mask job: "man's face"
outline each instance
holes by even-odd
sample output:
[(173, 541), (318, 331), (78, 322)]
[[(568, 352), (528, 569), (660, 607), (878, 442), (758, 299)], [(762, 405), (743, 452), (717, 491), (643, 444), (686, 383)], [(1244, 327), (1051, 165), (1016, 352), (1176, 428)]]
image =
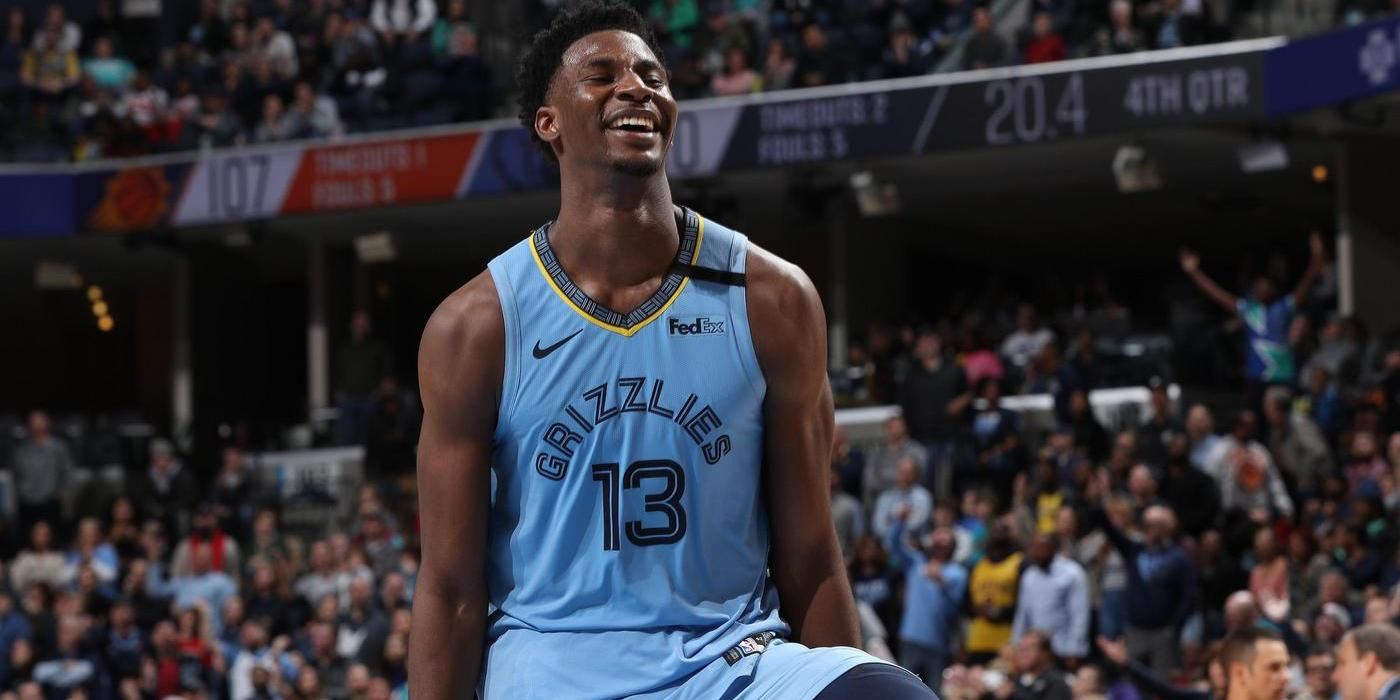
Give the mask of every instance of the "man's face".
[(1053, 541), (1048, 537), (1042, 535), (1036, 537), (1032, 542), (1029, 548), (1029, 554), (1032, 560), (1035, 564), (1043, 569), (1048, 569), (1053, 559), (1055, 552)]
[(1336, 667), (1336, 663), (1330, 654), (1317, 654), (1307, 658), (1305, 662), (1305, 679), (1308, 687), (1315, 697), (1325, 700), (1330, 699), (1336, 691), (1336, 686), (1333, 680), (1333, 674)]
[(1353, 639), (1347, 637), (1337, 646), (1336, 664), (1332, 679), (1342, 700), (1372, 700), (1368, 695), (1368, 676), (1375, 665), (1374, 656), (1360, 658)]
[(1247, 700), (1283, 700), (1287, 692), (1289, 677), (1288, 667), (1289, 657), (1287, 649), (1283, 642), (1274, 640), (1261, 640), (1255, 643), (1255, 654), (1252, 662), (1247, 668), (1240, 665), (1232, 665), (1231, 684), (1240, 683)]
[(583, 163), (638, 177), (648, 177), (662, 171), (670, 147), (678, 109), (669, 89), (668, 73), (646, 43), (638, 35), (619, 30), (606, 30), (587, 35), (567, 48), (546, 96), (546, 104), (536, 114), (535, 127), (538, 134), (553, 145), (561, 161)]
[(885, 433), (887, 440), (892, 443), (896, 443), (901, 441), (907, 436), (907, 428), (902, 418), (892, 418), (886, 423)]

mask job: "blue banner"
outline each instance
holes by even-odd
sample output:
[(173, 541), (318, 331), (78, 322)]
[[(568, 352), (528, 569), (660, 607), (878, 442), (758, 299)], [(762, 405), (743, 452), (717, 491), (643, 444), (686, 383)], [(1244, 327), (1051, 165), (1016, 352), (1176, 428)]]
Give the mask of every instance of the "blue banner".
[(1400, 89), (1400, 16), (1381, 20), (1313, 37), (1292, 41), (1267, 53), (1266, 70), (1268, 111), (1271, 116), (1284, 116), (1313, 109), (1332, 106), (1346, 101), (1370, 97)]
[(49, 237), (70, 235), (76, 230), (73, 176), (66, 173), (16, 174), (0, 174), (0, 208), (5, 214), (0, 220), (0, 236), (15, 237)]

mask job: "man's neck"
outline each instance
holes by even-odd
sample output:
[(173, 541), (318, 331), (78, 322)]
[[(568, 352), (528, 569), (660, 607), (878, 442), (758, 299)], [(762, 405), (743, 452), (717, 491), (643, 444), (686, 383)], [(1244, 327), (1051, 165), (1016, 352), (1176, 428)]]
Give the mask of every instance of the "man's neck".
[(1395, 684), (1400, 683), (1400, 673), (1390, 673), (1384, 677), (1377, 687), (1377, 691), (1374, 697), (1377, 700), (1386, 696), (1388, 691), (1394, 692), (1395, 688)]
[(585, 168), (564, 173), (560, 213), (550, 230), (550, 244), (575, 282), (586, 288), (599, 287), (605, 290), (623, 289), (646, 283), (665, 273), (679, 246), (679, 228), (669, 186), (664, 174), (643, 178)]

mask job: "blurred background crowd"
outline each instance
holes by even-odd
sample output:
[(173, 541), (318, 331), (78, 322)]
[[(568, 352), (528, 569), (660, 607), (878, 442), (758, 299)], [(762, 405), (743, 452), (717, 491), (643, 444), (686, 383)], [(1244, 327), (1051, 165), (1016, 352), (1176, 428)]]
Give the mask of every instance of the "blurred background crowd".
[[(98, 0), (15, 0), (0, 18), (0, 159), (26, 162), (73, 161), (311, 138), (509, 116), (515, 103), (510, 71), (523, 39), (558, 12), (561, 0), (497, 3), (466, 0)], [(673, 92), (681, 98), (736, 94), (1184, 46), (1252, 36), (1311, 33), (1392, 12), (1394, 0), (1121, 0), (832, 0), (632, 0), (653, 22), (673, 73)]]

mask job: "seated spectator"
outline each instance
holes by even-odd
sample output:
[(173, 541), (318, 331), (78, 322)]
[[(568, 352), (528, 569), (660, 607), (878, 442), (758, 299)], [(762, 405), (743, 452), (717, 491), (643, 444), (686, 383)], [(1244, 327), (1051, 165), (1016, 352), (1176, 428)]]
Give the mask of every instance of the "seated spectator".
[(448, 0), (444, 13), (436, 19), (431, 29), (430, 44), (433, 54), (440, 59), (446, 56), (450, 53), (453, 37), (459, 25), (464, 25), (475, 33), (475, 28), (467, 19), (465, 0)]
[(127, 58), (114, 56), (111, 37), (101, 37), (94, 44), (92, 57), (83, 61), (82, 66), (83, 72), (92, 78), (99, 88), (111, 92), (122, 92), (132, 80), (136, 70), (134, 64)]
[(1141, 459), (1156, 472), (1160, 472), (1166, 465), (1168, 448), (1172, 437), (1183, 432), (1184, 428), (1177, 417), (1169, 396), (1166, 382), (1159, 377), (1153, 377), (1149, 382), (1149, 413), (1138, 428), (1138, 446)]
[(298, 579), (294, 587), (295, 592), (309, 605), (314, 605), (326, 595), (339, 595), (338, 573), (329, 545), (325, 540), (314, 542), (310, 549), (309, 562), (311, 570)]
[(1031, 36), (1023, 50), (1023, 59), (1026, 64), (1043, 63), (1064, 60), (1066, 56), (1066, 47), (1063, 39), (1056, 29), (1050, 14), (1042, 11), (1037, 13), (1033, 19)]
[(929, 55), (920, 45), (907, 21), (893, 23), (890, 30), (888, 44), (883, 50), (881, 57), (880, 76), (884, 78), (896, 78), (920, 75), (928, 72)]
[(792, 85), (796, 70), (796, 63), (788, 46), (784, 41), (778, 38), (769, 40), (765, 57), (762, 81), (763, 89), (770, 91), (788, 89)]
[(1020, 435), (1020, 417), (1014, 412), (1001, 406), (1001, 384), (998, 380), (986, 379), (979, 384), (976, 391), (977, 401), (968, 405), (964, 420), (971, 437), (973, 462), (957, 480), (960, 488), (969, 484), (978, 484), (991, 487), (1006, 501), (1015, 475), (1022, 470), (1022, 449)]
[(1234, 511), (1251, 514), (1251, 518), (1272, 518), (1276, 516), (1292, 516), (1293, 503), (1267, 449), (1254, 439), (1257, 420), (1253, 412), (1246, 410), (1239, 413), (1233, 431), (1223, 438), (1207, 466), (1207, 472), (1220, 484), (1222, 509), (1227, 512)]
[(108, 610), (108, 623), (103, 631), (101, 653), (107, 668), (116, 679), (140, 677), (142, 657), (145, 646), (145, 636), (137, 624), (134, 608), (129, 600), (118, 598)]
[(187, 40), (206, 54), (214, 56), (220, 55), (228, 48), (230, 41), (230, 30), (220, 11), (219, 0), (201, 0), (199, 17), (186, 34)]
[(117, 106), (117, 114), (132, 121), (136, 126), (144, 130), (153, 131), (159, 128), (159, 124), (165, 120), (169, 96), (165, 90), (152, 82), (148, 73), (139, 70), (133, 78), (129, 89), (122, 96)]
[[(1028, 367), (1033, 359), (1038, 356), (1043, 348), (1055, 341), (1055, 334), (1039, 322), (1038, 313), (1034, 305), (1027, 303), (1023, 303), (1017, 307), (1016, 318), (1016, 330), (1007, 336), (1001, 345), (1000, 352), (1001, 356), (1015, 367), (1024, 368)], [(986, 13), (987, 22), (990, 23), (990, 12)], [(991, 63), (987, 65), (1001, 65)]]
[(200, 113), (193, 127), (202, 146), (213, 148), (222, 148), (241, 144), (244, 139), (244, 129), (236, 113), (231, 109), (228, 95), (216, 88), (203, 96)]
[(9, 568), (11, 586), (13, 591), (26, 592), (35, 584), (42, 584), (51, 588), (61, 587), (66, 581), (66, 558), (64, 554), (52, 548), (53, 531), (48, 522), (40, 520), (30, 528), (30, 547), (21, 551)]
[(818, 24), (810, 24), (802, 30), (802, 48), (798, 55), (795, 71), (794, 87), (808, 87), (842, 83), (847, 81), (847, 69), (837, 50), (830, 45), (830, 41), (824, 30)]
[(40, 38), (35, 47), (24, 55), (20, 73), (20, 80), (31, 92), (33, 98), (52, 106), (63, 103), (77, 84), (80, 74), (76, 53), (70, 49), (61, 49), (59, 34), (57, 30), (47, 29), (40, 32)]
[(254, 621), (273, 634), (282, 634), (291, 631), (305, 616), (302, 612), (302, 608), (284, 588), (274, 567), (269, 561), (256, 559), (252, 562), (251, 589), (247, 595), (245, 609), (247, 618)]
[(454, 25), (446, 55), (440, 59), (440, 71), (446, 82), (445, 97), (455, 103), (456, 111), (453, 118), (464, 121), (488, 118), (492, 112), (492, 80), (490, 71), (480, 55), (478, 36), (474, 27), (465, 22)]
[(69, 582), (76, 581), (78, 572), (83, 568), (90, 568), (102, 584), (110, 584), (116, 581), (119, 571), (119, 562), (118, 555), (114, 547), (104, 539), (100, 523), (97, 518), (83, 518), (79, 523), (73, 546), (66, 555), (65, 576)]
[(1050, 632), (1033, 630), (1023, 635), (1016, 643), (1013, 654), (1015, 677), (1012, 697), (1022, 700), (1068, 700), (1071, 696), (1064, 674), (1056, 667)]
[(366, 664), (371, 664), (382, 658), (384, 643), (390, 632), (389, 621), (375, 605), (373, 580), (362, 576), (351, 581), (349, 592), (350, 601), (348, 608), (338, 617), (336, 651), (340, 657)]
[(1135, 26), (1133, 18), (1133, 10), (1131, 0), (1114, 0), (1109, 7), (1109, 26), (1102, 27), (1095, 33), (1091, 53), (1095, 55), (1109, 55), (1130, 53), (1146, 49), (1146, 41), (1142, 31)]
[(296, 137), (298, 121), (286, 112), (282, 98), (273, 92), (265, 96), (262, 118), (254, 130), (254, 143), (267, 143), (290, 140)]
[[(997, 67), (1009, 64), (1012, 59), (1011, 49), (1007, 41), (996, 32), (993, 25), (994, 19), (989, 8), (979, 3), (972, 13), (972, 32), (964, 47), (963, 70), (970, 70)], [(1007, 355), (1006, 346), (1003, 346), (1003, 355)]]
[(176, 545), (171, 562), (171, 576), (177, 579), (193, 574), (193, 552), (207, 545), (211, 558), (210, 563), (213, 568), (235, 578), (242, 573), (241, 565), (242, 559), (239, 546), (235, 537), (221, 529), (216, 507), (204, 502), (197, 507), (192, 518), (192, 525), (189, 535)]
[(293, 80), (299, 72), (298, 61), (295, 44), (288, 33), (277, 28), (271, 16), (262, 16), (257, 22), (252, 37), (253, 47), (268, 63), (274, 73), (284, 80)]
[(56, 48), (65, 53), (76, 53), (82, 45), (82, 32), (80, 27), (74, 22), (67, 18), (64, 5), (58, 2), (53, 2), (48, 7), (43, 20), (35, 34), (32, 48), (39, 49), (43, 48), (48, 39), (47, 35), (52, 34), (56, 40), (55, 44)]
[(1250, 582), (1249, 589), (1263, 613), (1268, 617), (1275, 620), (1288, 618), (1291, 601), (1289, 590), (1289, 561), (1271, 529), (1267, 527), (1261, 527), (1255, 532), (1253, 551), (1253, 564), (1250, 568)]
[(34, 665), (33, 680), (41, 684), (48, 694), (55, 697), (68, 697), (80, 689), (90, 694), (95, 692), (106, 683), (105, 671), (99, 659), (84, 650), (84, 625), (77, 617), (65, 616), (58, 621), (57, 645), (54, 655)]
[(711, 90), (716, 96), (740, 95), (759, 91), (762, 87), (761, 78), (750, 66), (749, 54), (743, 46), (731, 46), (724, 53), (724, 70), (714, 75), (711, 81)]
[(1153, 49), (1166, 49), (1194, 45), (1202, 43), (1204, 31), (1199, 17), (1187, 14), (1183, 9), (1181, 0), (1161, 0), (1160, 4), (1151, 6), (1145, 20), (1148, 27), (1146, 34), (1151, 40)]

